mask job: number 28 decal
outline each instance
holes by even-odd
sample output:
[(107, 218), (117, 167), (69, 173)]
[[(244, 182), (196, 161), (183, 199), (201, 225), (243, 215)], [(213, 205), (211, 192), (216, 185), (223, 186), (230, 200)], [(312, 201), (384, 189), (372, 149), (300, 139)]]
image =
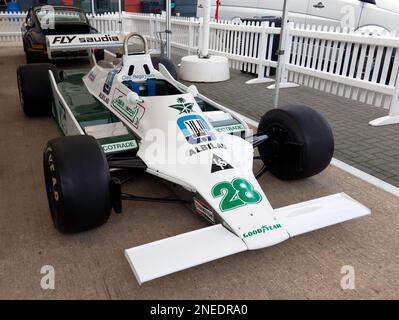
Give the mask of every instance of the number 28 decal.
[(219, 206), (221, 211), (227, 211), (243, 206), (247, 204), (252, 204), (259, 203), (262, 199), (261, 194), (253, 188), (252, 184), (246, 180), (241, 178), (236, 178), (230, 182), (226, 181), (216, 184), (212, 189), (212, 195), (214, 198), (223, 197), (221, 201)]

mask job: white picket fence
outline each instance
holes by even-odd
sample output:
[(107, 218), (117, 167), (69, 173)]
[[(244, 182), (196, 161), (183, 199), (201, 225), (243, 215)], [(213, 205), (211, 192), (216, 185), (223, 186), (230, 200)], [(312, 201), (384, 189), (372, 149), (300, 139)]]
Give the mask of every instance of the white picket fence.
[[(346, 29), (296, 25), (290, 24), (286, 41), (286, 58), (283, 62), (282, 82), (293, 82), (375, 106), (389, 109), (391, 118), (399, 115), (399, 39), (393, 34), (378, 35), (356, 34), (354, 30)], [(275, 54), (281, 29), (272, 24), (256, 22), (239, 23), (230, 21), (211, 21), (209, 53), (228, 57), (231, 68), (256, 74), (259, 79), (270, 76), (272, 68), (277, 66)], [(112, 13), (92, 16), (88, 15), (92, 25), (101, 33), (138, 32), (146, 37), (151, 49), (160, 49), (157, 33), (165, 30), (165, 18), (158, 15), (129, 13), (123, 12), (122, 16)], [(202, 19), (194, 18), (172, 17), (172, 52), (179, 55), (195, 54), (198, 50), (203, 32)], [(6, 14), (0, 13), (0, 45), (21, 44), (20, 28), (26, 13)]]
[(12, 13), (4, 12), (0, 12), (0, 46), (11, 46), (22, 45), (22, 40), (21, 27), (28, 13), (24, 12)]

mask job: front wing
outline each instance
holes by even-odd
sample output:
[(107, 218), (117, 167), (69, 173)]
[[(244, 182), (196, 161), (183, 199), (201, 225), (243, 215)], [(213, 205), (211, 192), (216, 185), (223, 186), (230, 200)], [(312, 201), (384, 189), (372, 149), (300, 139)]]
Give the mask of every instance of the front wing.
[[(237, 253), (248, 250), (247, 246), (240, 238), (220, 224), (171, 237), (125, 250), (125, 255), (139, 284), (179, 271)], [(370, 214), (370, 210), (344, 193), (336, 194), (276, 209), (275, 211), (283, 227), (291, 237), (366, 215)], [(263, 230), (254, 230), (250, 236), (254, 236)]]

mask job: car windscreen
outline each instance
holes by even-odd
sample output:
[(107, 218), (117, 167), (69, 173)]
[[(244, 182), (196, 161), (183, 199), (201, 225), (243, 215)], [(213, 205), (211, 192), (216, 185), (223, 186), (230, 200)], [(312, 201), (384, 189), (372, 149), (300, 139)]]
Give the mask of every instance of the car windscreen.
[(41, 9), (37, 9), (35, 12), (36, 15), (41, 24), (48, 24), (53, 21), (55, 24), (72, 23), (87, 23), (87, 21), (84, 13), (80, 11), (68, 9), (69, 8), (58, 8), (52, 7), (52, 10)]

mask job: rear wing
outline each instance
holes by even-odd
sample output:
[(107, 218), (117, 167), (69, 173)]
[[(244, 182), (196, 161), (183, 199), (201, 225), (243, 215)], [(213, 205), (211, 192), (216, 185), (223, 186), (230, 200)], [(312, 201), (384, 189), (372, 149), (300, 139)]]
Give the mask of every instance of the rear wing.
[(120, 34), (74, 34), (69, 35), (58, 35), (46, 36), (47, 49), (49, 58), (51, 59), (53, 52), (64, 52), (85, 50), (94, 49), (102, 49), (111, 48), (122, 47), (124, 43), (125, 36)]

